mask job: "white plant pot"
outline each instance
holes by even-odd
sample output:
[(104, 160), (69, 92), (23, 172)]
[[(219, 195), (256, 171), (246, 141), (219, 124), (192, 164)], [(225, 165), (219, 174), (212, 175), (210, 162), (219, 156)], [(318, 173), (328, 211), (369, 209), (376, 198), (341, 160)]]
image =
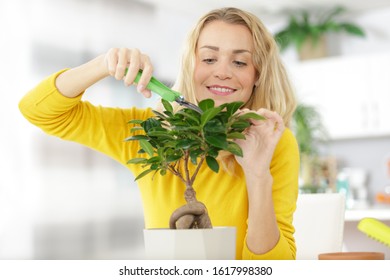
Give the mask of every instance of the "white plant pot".
[(235, 259), (236, 247), (236, 227), (215, 227), (212, 229), (144, 229), (145, 253), (147, 259), (152, 259), (191, 260), (207, 260), (212, 259), (217, 260), (231, 260)]

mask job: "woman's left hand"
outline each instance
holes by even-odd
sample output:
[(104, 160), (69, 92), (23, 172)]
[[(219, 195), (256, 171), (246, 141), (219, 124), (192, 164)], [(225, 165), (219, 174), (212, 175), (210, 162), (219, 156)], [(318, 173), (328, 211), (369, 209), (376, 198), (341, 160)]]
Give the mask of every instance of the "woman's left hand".
[[(246, 139), (239, 139), (235, 141), (243, 149), (243, 157), (236, 156), (236, 159), (243, 169), (245, 173), (257, 176), (261, 176), (264, 174), (268, 174), (275, 148), (285, 129), (284, 123), (282, 117), (277, 113), (263, 108), (254, 112), (266, 118), (263, 120), (250, 120), (252, 125), (244, 132)], [(244, 109), (240, 112), (245, 113), (252, 112), (249, 109)]]

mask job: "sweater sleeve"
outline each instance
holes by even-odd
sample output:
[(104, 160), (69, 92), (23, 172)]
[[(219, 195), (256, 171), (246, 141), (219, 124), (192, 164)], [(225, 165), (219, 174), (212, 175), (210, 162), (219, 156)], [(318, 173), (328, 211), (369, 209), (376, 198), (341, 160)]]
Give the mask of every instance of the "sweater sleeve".
[(65, 69), (51, 75), (45, 79), (23, 97), (19, 103), (19, 108), (21, 112), (28, 121), (40, 128), (46, 133), (63, 139), (79, 143), (105, 154), (118, 161), (123, 164), (130, 158), (135, 149), (131, 147), (132, 144), (123, 140), (129, 136), (131, 127), (127, 124), (130, 119), (144, 119), (152, 114), (150, 109), (138, 109), (136, 108), (124, 109), (95, 106), (88, 102), (81, 100), (83, 92), (76, 97), (72, 98), (63, 96), (58, 90), (55, 85), (55, 80)]
[(245, 236), (243, 251), (243, 259), (295, 259), (296, 255), (296, 248), (294, 236), (293, 215), (295, 211), (298, 192), (299, 160), (299, 154), (297, 142), (291, 130), (286, 129), (276, 148), (271, 165), (271, 172), (274, 181), (273, 186), (273, 200), (277, 222), (279, 228), (280, 236), (278, 241), (274, 248), (264, 254), (258, 255), (250, 251), (247, 245)]

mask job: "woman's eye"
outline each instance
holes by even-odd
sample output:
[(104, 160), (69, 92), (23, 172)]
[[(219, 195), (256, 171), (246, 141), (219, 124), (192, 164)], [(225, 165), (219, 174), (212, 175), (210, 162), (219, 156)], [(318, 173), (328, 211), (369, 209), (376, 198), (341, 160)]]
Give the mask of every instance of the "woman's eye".
[(216, 60), (217, 59), (209, 58), (205, 58), (207, 59), (203, 59), (202, 61), (208, 64), (211, 64), (215, 62)]
[(247, 64), (247, 63), (240, 61), (235, 61), (233, 62), (236, 66), (241, 67), (248, 65)]

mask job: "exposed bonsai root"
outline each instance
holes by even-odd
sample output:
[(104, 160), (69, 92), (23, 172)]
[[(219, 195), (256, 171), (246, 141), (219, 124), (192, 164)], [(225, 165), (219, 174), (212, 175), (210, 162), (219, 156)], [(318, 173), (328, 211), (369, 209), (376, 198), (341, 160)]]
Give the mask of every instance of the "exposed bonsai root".
[(190, 214), (189, 215), (185, 215), (180, 217), (176, 220), (174, 224), (177, 227), (175, 228), (183, 229), (187, 229), (191, 228), (195, 220), (195, 216)]
[(211, 221), (208, 214), (207, 209), (203, 203), (199, 202), (196, 198), (196, 192), (190, 184), (185, 187), (187, 187), (184, 195), (186, 200), (187, 204), (180, 207), (173, 212), (170, 218), (169, 225), (171, 229), (183, 229), (206, 228), (212, 228)]
[(192, 201), (187, 204), (182, 206), (174, 211), (171, 216), (169, 224), (171, 229), (182, 229), (203, 228), (212, 228), (211, 220), (210, 219), (206, 208), (204, 204), (198, 201)]

